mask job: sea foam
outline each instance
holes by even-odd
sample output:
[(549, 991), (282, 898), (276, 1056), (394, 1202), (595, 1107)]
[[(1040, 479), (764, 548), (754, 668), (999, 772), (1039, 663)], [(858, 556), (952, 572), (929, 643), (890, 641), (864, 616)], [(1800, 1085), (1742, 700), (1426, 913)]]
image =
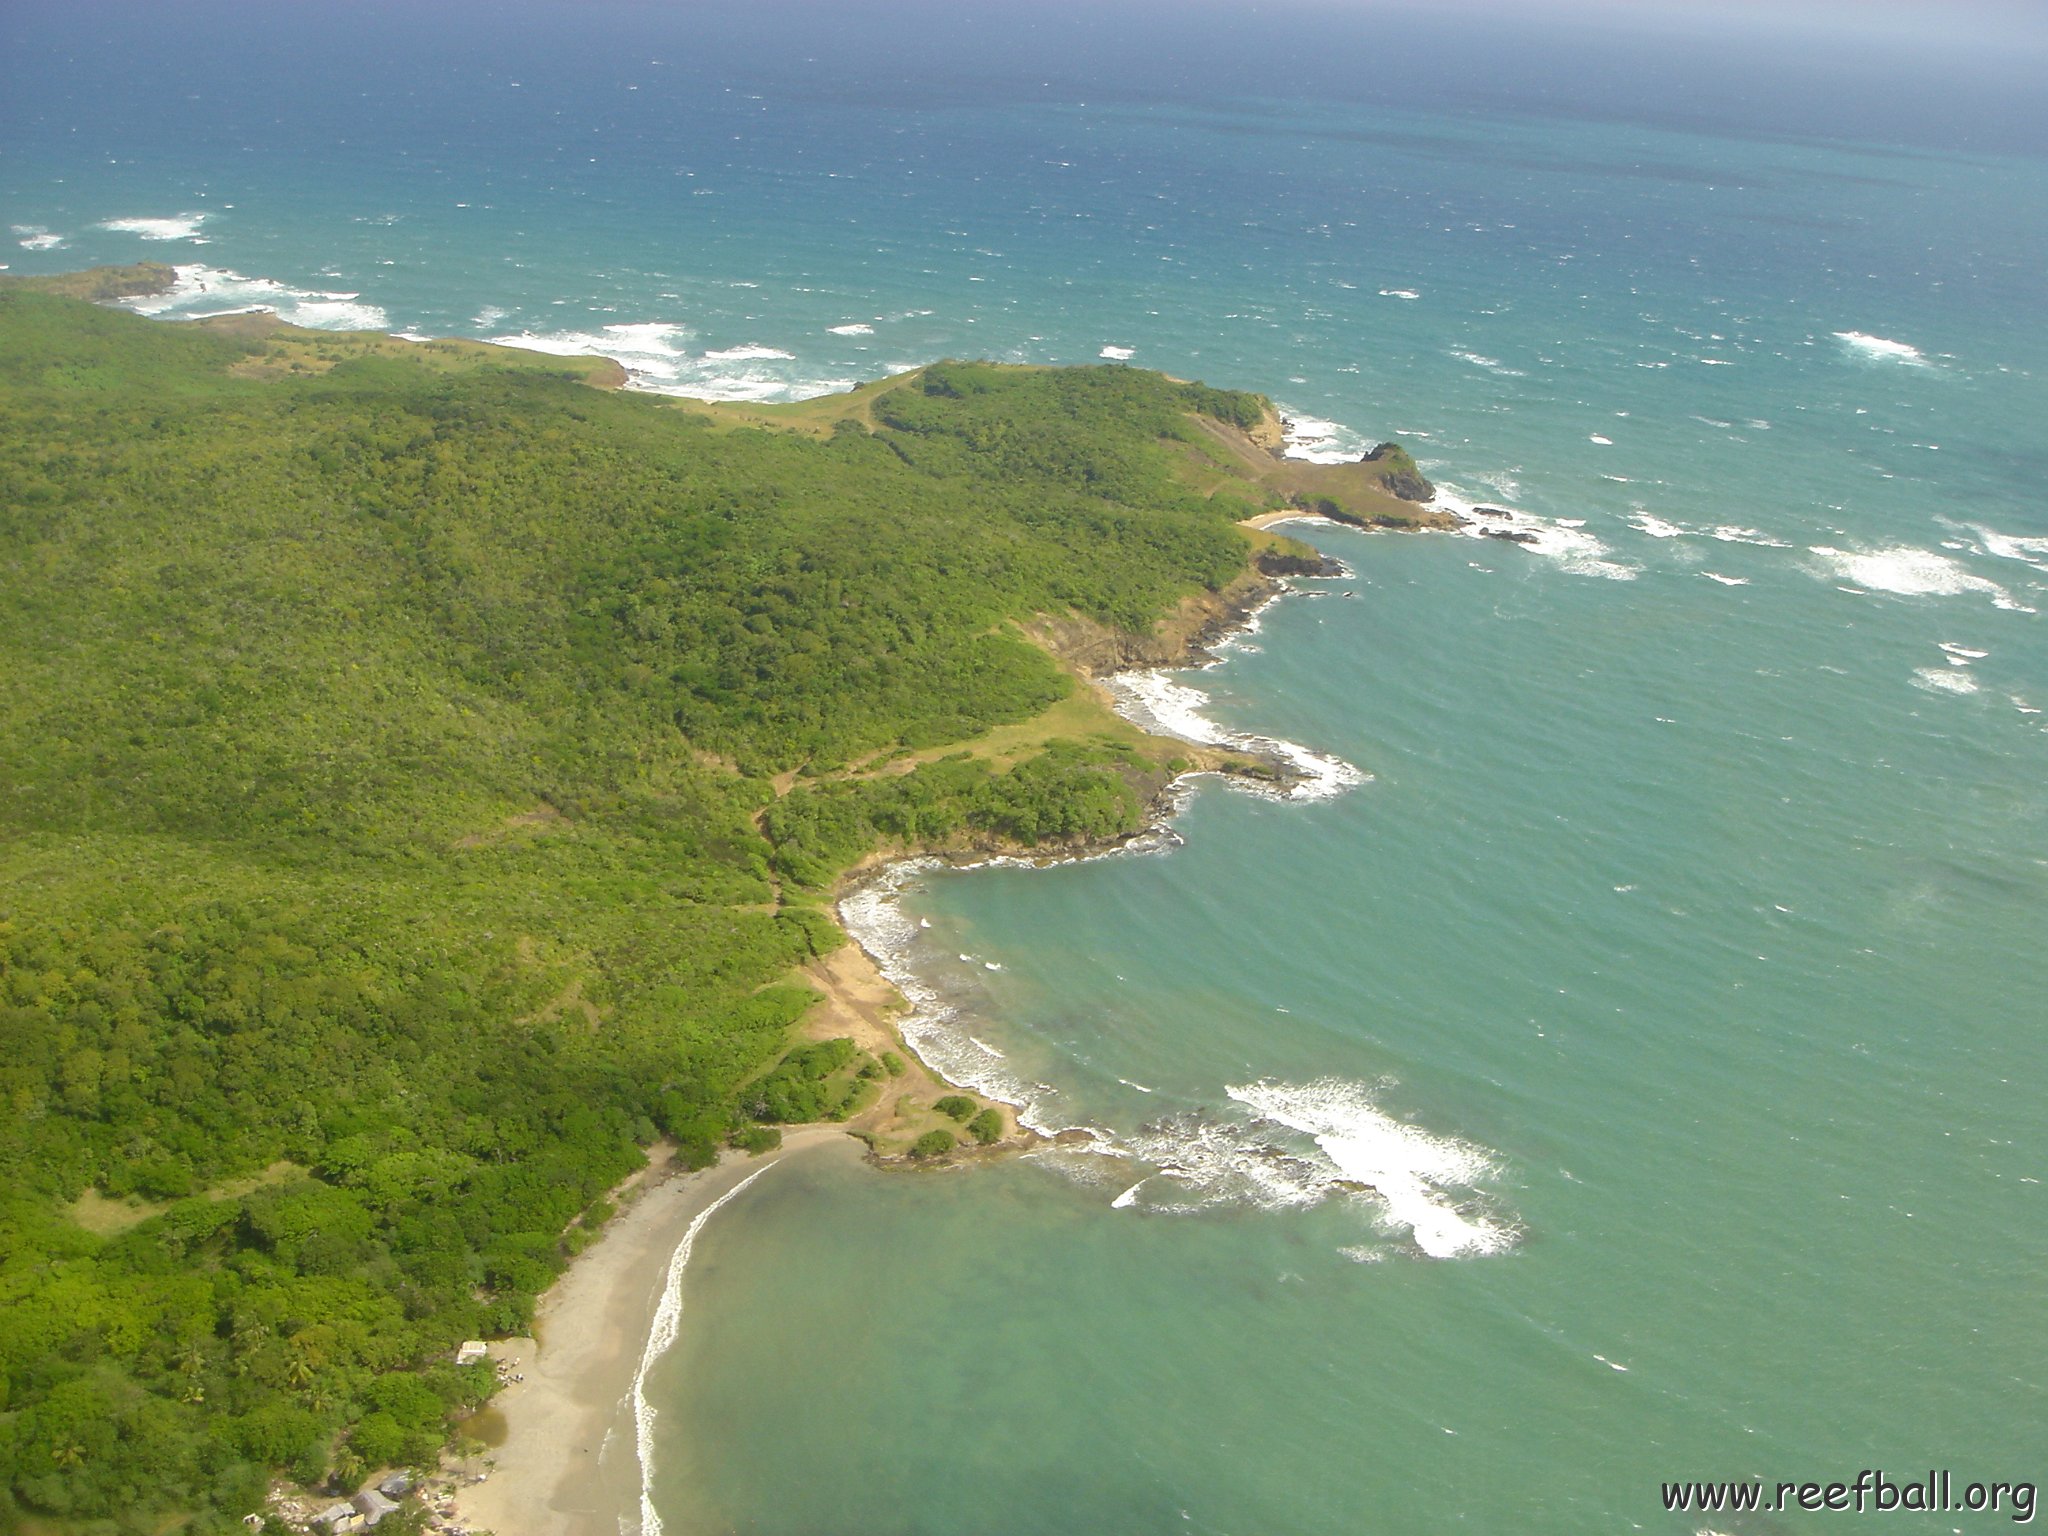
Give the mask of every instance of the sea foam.
[(1502, 1252), (1515, 1242), (1514, 1226), (1485, 1210), (1480, 1191), (1498, 1172), (1495, 1156), (1477, 1145), (1393, 1119), (1374, 1102), (1374, 1087), (1335, 1077), (1301, 1083), (1266, 1080), (1227, 1088), (1227, 1094), (1250, 1118), (1192, 1110), (1158, 1121), (1116, 1141), (1112, 1150), (1150, 1165), (1156, 1173), (1125, 1188), (1113, 1204), (1165, 1212), (1244, 1204), (1267, 1210), (1302, 1209), (1342, 1196), (1362, 1195), (1374, 1203), (1386, 1225), (1407, 1233), (1424, 1253), (1440, 1259)]
[(2001, 585), (1974, 573), (1955, 560), (1928, 550), (1902, 545), (1862, 551), (1849, 551), (1814, 545), (1810, 551), (1820, 559), (1819, 573), (1828, 579), (1849, 582), (1864, 590), (1911, 596), (1987, 595), (2000, 608), (2028, 612)]
[(1868, 361), (1899, 363), (1912, 366), (1928, 366), (1927, 359), (1919, 349), (1904, 342), (1856, 331), (1842, 331), (1832, 333), (1852, 355)]
[(1373, 446), (1359, 434), (1337, 423), (1294, 411), (1280, 403), (1284, 433), (1283, 456), (1309, 462), (1329, 464), (1357, 461)]
[(17, 243), (21, 248), (31, 251), (44, 251), (62, 248), (66, 243), (65, 238), (40, 226), (14, 225), (10, 230), (18, 237)]
[(1261, 1119), (1309, 1136), (1343, 1182), (1366, 1185), (1383, 1202), (1389, 1220), (1408, 1229), (1425, 1253), (1438, 1258), (1497, 1253), (1512, 1245), (1512, 1230), (1469, 1208), (1472, 1191), (1496, 1172), (1495, 1158), (1484, 1149), (1453, 1137), (1434, 1134), (1386, 1115), (1363, 1085), (1330, 1077), (1302, 1085), (1268, 1081), (1229, 1088), (1228, 1094)]
[(176, 265), (174, 285), (161, 294), (134, 297), (120, 301), (123, 306), (143, 315), (185, 319), (200, 319), (238, 313), (273, 312), (289, 324), (329, 330), (385, 330), (390, 322), (382, 307), (361, 301), (359, 293), (301, 289), (269, 278), (252, 278), (233, 271), (196, 264)]
[(165, 218), (129, 218), (104, 221), (96, 227), (111, 232), (133, 234), (150, 241), (199, 240), (201, 227), (210, 215), (200, 212)]
[(1927, 691), (1969, 696), (1979, 691), (1978, 680), (1968, 672), (1944, 667), (1917, 668), (1913, 674), (1913, 684)]
[[(1117, 713), (1145, 730), (1202, 745), (1221, 746), (1281, 760), (1300, 775), (1298, 782), (1283, 795), (1294, 800), (1328, 799), (1368, 779), (1367, 775), (1343, 760), (1285, 740), (1229, 730), (1201, 713), (1210, 697), (1164, 670), (1117, 673), (1104, 680)], [(1233, 787), (1245, 787), (1243, 781), (1232, 778)]]
[(837, 907), (842, 926), (911, 1005), (911, 1012), (896, 1022), (899, 1032), (920, 1060), (949, 1082), (1015, 1106), (1020, 1122), (1042, 1132), (1052, 1129), (1037, 1089), (1009, 1070), (1001, 1053), (971, 1036), (962, 1025), (958, 1009), (912, 965), (911, 950), (921, 928), (901, 911), (902, 896), (926, 873), (941, 866), (938, 860), (918, 859), (896, 863), (844, 896)]
[(806, 399), (853, 387), (858, 379), (811, 375), (790, 365), (798, 360), (787, 350), (758, 342), (694, 353), (691, 347), (696, 333), (676, 322), (609, 323), (596, 329), (504, 334), (484, 338), (495, 343), (558, 355), (609, 357), (627, 370), (627, 388), (696, 399), (763, 403)]
[(682, 1281), (696, 1240), (712, 1216), (774, 1165), (770, 1164), (749, 1174), (694, 1217), (673, 1254), (666, 1273), (663, 1291), (634, 1377), (631, 1394), (635, 1425), (635, 1439), (640, 1471), (640, 1536), (662, 1536), (663, 1526), (652, 1500), (653, 1432), (657, 1411), (646, 1398), (645, 1381), (653, 1365), (673, 1344), (678, 1335), (682, 1308)]
[(1440, 482), (1435, 504), (1459, 516), (1466, 536), (1485, 537), (1489, 529), (1513, 534), (1519, 547), (1531, 554), (1551, 560), (1568, 573), (1614, 580), (1633, 580), (1639, 575), (1639, 567), (1609, 557), (1612, 553), (1601, 539), (1583, 526), (1583, 520), (1546, 518), (1525, 511), (1488, 504), (1485, 511), (1456, 490)]

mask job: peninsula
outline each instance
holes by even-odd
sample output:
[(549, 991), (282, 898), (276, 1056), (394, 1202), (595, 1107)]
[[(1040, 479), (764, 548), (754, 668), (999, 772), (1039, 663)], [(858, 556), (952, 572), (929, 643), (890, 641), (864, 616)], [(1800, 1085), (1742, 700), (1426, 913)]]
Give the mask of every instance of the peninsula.
[(1125, 367), (1027, 368), (950, 361), (793, 406), (704, 405), (621, 391), (617, 365), (478, 344), (296, 330), (263, 313), (167, 324), (92, 304), (168, 280), (151, 266), (0, 283), (0, 891), (4, 1210), (0, 1223), (0, 1513), (54, 1530), (111, 1520), (218, 1530), (290, 1487), (331, 1498), (388, 1469), (429, 1466), (500, 1383), (489, 1360), (455, 1363), (461, 1341), (526, 1334), (538, 1294), (603, 1230), (651, 1151), (687, 1170), (774, 1149), (790, 1124), (843, 1122), (881, 1158), (928, 1161), (1018, 1135), (1007, 1115), (928, 1078), (890, 1031), (888, 989), (845, 948), (830, 897), (863, 862), (916, 852), (1071, 851), (1135, 835), (1174, 776), (1194, 768), (1272, 775), (1255, 757), (1146, 736), (1110, 711), (1092, 679), (1125, 666), (1176, 662), (1320, 556), (1256, 522), (1306, 511), (1389, 528), (1450, 525), (1398, 447), (1337, 467), (1285, 461), (1270, 401)]

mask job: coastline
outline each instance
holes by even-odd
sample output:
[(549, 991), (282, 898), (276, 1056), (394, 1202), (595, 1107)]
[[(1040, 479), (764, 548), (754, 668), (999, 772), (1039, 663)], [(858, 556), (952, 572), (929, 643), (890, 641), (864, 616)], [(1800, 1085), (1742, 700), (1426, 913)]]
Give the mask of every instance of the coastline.
[[(450, 1515), (467, 1528), (503, 1536), (579, 1536), (586, 1532), (642, 1529), (643, 1474), (634, 1399), (644, 1356), (659, 1327), (674, 1260), (694, 1225), (751, 1178), (789, 1157), (824, 1153), (890, 1163), (874, 1144), (907, 1121), (896, 1105), (961, 1090), (1004, 1110), (1009, 1123), (1001, 1143), (956, 1154), (970, 1160), (1044, 1143), (1048, 1135), (1021, 1117), (1029, 1109), (968, 1072), (949, 1073), (902, 1027), (928, 1004), (907, 994), (893, 956), (872, 951), (875, 935), (845, 917), (844, 903), (891, 884), (894, 874), (938, 859), (965, 867), (1010, 857), (1040, 865), (1102, 857), (1171, 840), (1170, 821), (1185, 798), (1185, 780), (1220, 771), (1211, 765), (1178, 775), (1154, 798), (1140, 832), (1097, 844), (1057, 850), (914, 851), (864, 860), (843, 876), (831, 904), (849, 943), (803, 969), (803, 979), (824, 995), (804, 1025), (813, 1039), (847, 1034), (871, 1051), (902, 1048), (908, 1067), (874, 1106), (848, 1122), (786, 1128), (780, 1149), (753, 1159), (729, 1153), (716, 1167), (693, 1173), (646, 1173), (629, 1203), (538, 1301), (534, 1339), (494, 1343), (494, 1357), (517, 1362), (517, 1379), (490, 1398), (506, 1429), (481, 1482), (472, 1463), (458, 1469)], [(1190, 606), (1158, 635), (1115, 651), (1126, 664), (1098, 672), (1076, 657), (1087, 683), (1128, 719), (1133, 705), (1128, 681), (1216, 664), (1213, 648), (1255, 631), (1264, 609), (1297, 589), (1253, 564), (1230, 592)], [(1240, 739), (1278, 773), (1262, 791), (1292, 797), (1318, 785), (1315, 774), (1265, 738)]]
[(500, 1445), (458, 1468), (450, 1517), (469, 1530), (507, 1536), (575, 1536), (636, 1529), (641, 1507), (642, 1483), (634, 1399), (641, 1362), (662, 1305), (674, 1256), (696, 1222), (750, 1178), (798, 1155), (861, 1155), (860, 1144), (839, 1124), (793, 1127), (778, 1150), (754, 1158), (733, 1153), (705, 1171), (649, 1173), (629, 1204), (537, 1302), (533, 1339), (499, 1341), (491, 1350), (500, 1361), (515, 1362), (520, 1376), (493, 1396), (487, 1406), (502, 1415), (505, 1431)]

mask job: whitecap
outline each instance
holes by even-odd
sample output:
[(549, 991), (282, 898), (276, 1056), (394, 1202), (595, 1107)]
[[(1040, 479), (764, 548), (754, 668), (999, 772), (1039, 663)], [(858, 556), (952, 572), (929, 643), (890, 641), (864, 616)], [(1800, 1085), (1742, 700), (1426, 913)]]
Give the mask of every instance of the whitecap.
[(1597, 445), (1612, 446), (1614, 440), (1604, 435), (1595, 433), (1589, 435), (1589, 441)]
[(210, 215), (202, 212), (185, 214), (169, 218), (132, 218), (111, 220), (100, 223), (97, 227), (112, 232), (134, 234), (149, 241), (168, 241), (180, 239), (198, 239), (201, 226)]
[(1969, 647), (1956, 642), (1944, 641), (1938, 644), (1951, 664), (1965, 666), (1988, 657), (1990, 653), (1986, 650)]
[(2048, 537), (2013, 535), (2004, 534), (1978, 524), (1961, 525), (1975, 535), (1982, 553), (1991, 557), (2021, 562), (2039, 569), (2048, 569)]
[(17, 243), (21, 248), (31, 251), (45, 251), (63, 248), (67, 242), (64, 237), (39, 226), (14, 225), (10, 228), (18, 238)]
[(1384, 288), (1378, 290), (1379, 296), (1409, 301), (1420, 300), (1421, 294), (1417, 290), (1401, 288)]
[(866, 323), (848, 323), (827, 328), (829, 334), (846, 337), (874, 335), (874, 326)]
[(1928, 667), (1916, 669), (1913, 674), (1914, 685), (1928, 691), (1964, 695), (1975, 694), (1980, 688), (1975, 677), (1966, 672), (1945, 668)]
[(1745, 586), (1750, 584), (1749, 579), (1729, 576), (1710, 571), (1703, 571), (1699, 573), (1710, 580), (1723, 585), (1733, 587)]
[(1868, 361), (1892, 362), (1915, 366), (1927, 366), (1927, 359), (1919, 349), (1904, 342), (1856, 331), (1839, 331), (1832, 334), (1854, 355)]
[(1871, 550), (1849, 551), (1815, 545), (1810, 551), (1820, 558), (1822, 576), (1846, 581), (1861, 589), (1910, 596), (1946, 596), (1979, 593), (1989, 596), (1997, 606), (2015, 609), (2019, 607), (2001, 585), (1977, 575), (1947, 556), (1912, 546), (1898, 545)]
[(1452, 350), (1449, 355), (1457, 359), (1503, 377), (1524, 377), (1523, 371), (1507, 366), (1498, 359), (1490, 358), (1471, 350)]
[(1135, 348), (1126, 346), (1104, 345), (1098, 354), (1100, 358), (1117, 361), (1127, 361), (1135, 356)]
[(706, 362), (787, 361), (794, 360), (794, 354), (780, 349), (759, 344), (744, 344), (738, 347), (708, 351), (703, 356)]

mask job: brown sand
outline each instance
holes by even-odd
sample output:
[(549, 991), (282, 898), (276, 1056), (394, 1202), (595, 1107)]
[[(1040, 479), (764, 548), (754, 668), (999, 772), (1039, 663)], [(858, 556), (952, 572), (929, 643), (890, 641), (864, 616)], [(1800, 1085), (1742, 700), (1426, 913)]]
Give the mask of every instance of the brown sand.
[(609, 1536), (638, 1519), (640, 1482), (631, 1399), (633, 1379), (662, 1293), (671, 1256), (694, 1219), (748, 1175), (792, 1155), (820, 1155), (835, 1146), (841, 1156), (860, 1156), (862, 1145), (835, 1124), (787, 1130), (781, 1150), (755, 1158), (731, 1155), (714, 1169), (672, 1175), (646, 1186), (541, 1299), (536, 1310), (536, 1341), (512, 1340), (493, 1345), (493, 1354), (522, 1376), (491, 1399), (506, 1425), (505, 1439), (489, 1456), (484, 1481), (461, 1487), (451, 1513), (457, 1524), (503, 1536)]

